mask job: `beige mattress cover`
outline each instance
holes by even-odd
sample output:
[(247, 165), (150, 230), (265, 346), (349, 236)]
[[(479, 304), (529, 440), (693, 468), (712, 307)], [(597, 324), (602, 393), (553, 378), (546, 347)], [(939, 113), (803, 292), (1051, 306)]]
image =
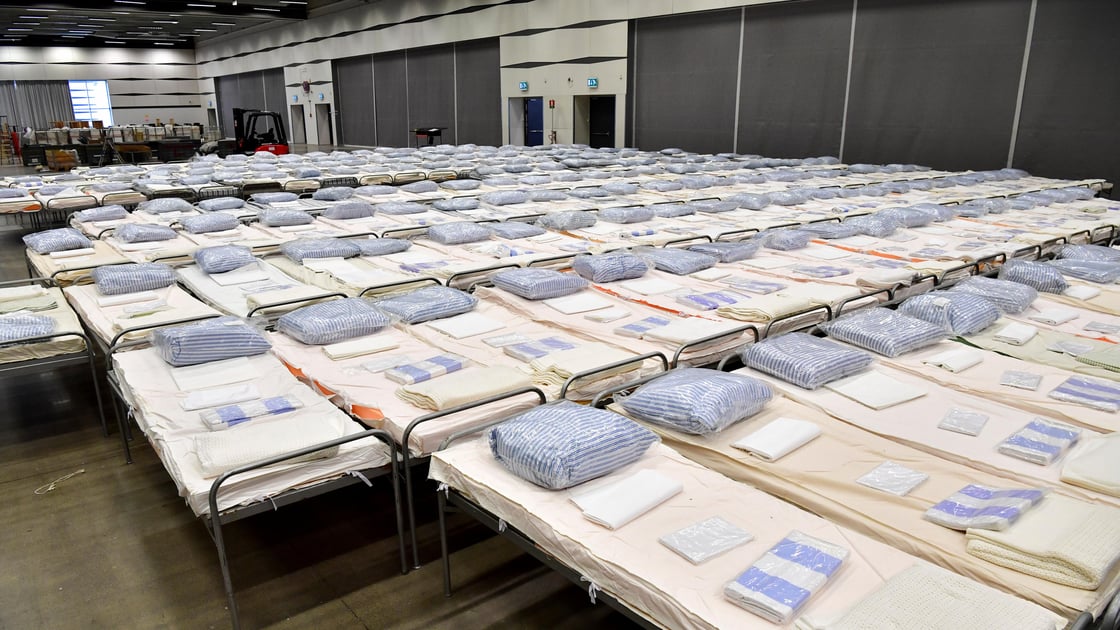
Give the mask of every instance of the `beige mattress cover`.
[[(1015, 315), (1004, 315), (1009, 319), (1029, 324), (1046, 330), (1095, 339), (1120, 343), (1120, 334), (1108, 334), (1097, 331), (1084, 331), (1084, 326), (1092, 322), (1096, 322), (1120, 326), (1120, 311), (1095, 311), (1084, 306), (1088, 303), (1096, 300), (1084, 301), (1079, 301), (1044, 293), (1039, 296), (1025, 312)], [(1030, 315), (1043, 311), (1058, 308), (1072, 310), (1078, 312), (1078, 317), (1068, 322), (1055, 326), (1029, 319)]]
[[(115, 336), (125, 329), (156, 324), (164, 324), (185, 319), (219, 316), (219, 312), (201, 302), (176, 285), (153, 291), (160, 299), (164, 300), (169, 308), (150, 315), (127, 319), (120, 319), (128, 305), (100, 307), (97, 300), (101, 295), (94, 284), (66, 287), (64, 292), (69, 303), (79, 315), (90, 331), (106, 344), (110, 343)], [(139, 339), (147, 336), (151, 328), (124, 335), (125, 340)]]
[[(81, 337), (68, 336), (42, 342), (18, 344), (0, 347), (0, 364), (6, 364), (81, 352), (86, 348), (85, 342)], [(35, 312), (34, 314), (50, 317), (56, 321), (55, 333), (70, 332), (85, 333), (76, 313), (68, 305), (61, 289), (54, 287), (47, 287), (47, 293), (56, 300), (56, 307), (48, 310)]]
[(1022, 345), (1014, 345), (995, 339), (995, 333), (1012, 322), (1004, 317), (982, 332), (961, 337), (965, 343), (981, 348), (1010, 356), (1032, 364), (1065, 370), (1109, 380), (1120, 380), (1120, 373), (1080, 362), (1070, 355), (1049, 350), (1050, 346), (1059, 341), (1073, 341), (1090, 344), (1096, 347), (1109, 347), (1111, 343), (1076, 336), (1068, 333), (1039, 328), (1038, 333), (1029, 341)]
[(132, 261), (103, 241), (91, 240), (94, 253), (84, 256), (52, 259), (49, 255), (35, 253), (28, 249), (26, 253), (27, 257), (36, 274), (42, 277), (55, 277), (56, 282), (64, 286), (89, 276), (90, 268), (105, 265), (128, 263)]

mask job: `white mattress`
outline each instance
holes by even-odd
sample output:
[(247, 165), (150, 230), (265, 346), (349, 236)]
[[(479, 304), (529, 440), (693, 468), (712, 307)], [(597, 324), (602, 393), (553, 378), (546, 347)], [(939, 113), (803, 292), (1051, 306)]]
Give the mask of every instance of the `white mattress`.
[(6, 198), (0, 199), (0, 213), (8, 213), (31, 212), (41, 210), (43, 206), (33, 195), (29, 194), (16, 198)]
[[(220, 315), (217, 311), (194, 298), (176, 284), (153, 292), (170, 308), (143, 317), (123, 318), (127, 305), (104, 307), (98, 306), (98, 299), (101, 295), (95, 285), (68, 286), (64, 290), (67, 300), (85, 323), (89, 330), (107, 345), (123, 330), (144, 326), (163, 324), (186, 319), (194, 319)], [(122, 339), (129, 340), (145, 337), (152, 329), (147, 328), (133, 333), (126, 334)]]
[(133, 262), (103, 241), (94, 240), (91, 245), (95, 252), (86, 256), (59, 258), (52, 258), (48, 255), (36, 253), (30, 250), (26, 252), (28, 260), (37, 275), (43, 277), (53, 277), (58, 284), (65, 286), (89, 277), (90, 269), (99, 266)]
[[(86, 348), (84, 340), (78, 337), (69, 336), (36, 343), (11, 345), (0, 348), (0, 364), (5, 364), (83, 352)], [(83, 333), (82, 325), (76, 314), (68, 305), (61, 289), (48, 286), (47, 291), (56, 300), (57, 306), (52, 309), (37, 312), (33, 314), (51, 317), (56, 322), (55, 333), (72, 332)]]
[[(187, 265), (176, 270), (179, 279), (187, 287), (206, 302), (225, 313), (245, 318), (252, 309), (247, 302), (248, 294), (242, 289), (248, 285), (237, 285), (221, 286), (195, 265)], [(316, 289), (287, 275), (268, 262), (258, 261), (258, 268), (265, 273), (271, 282), (307, 288), (309, 296), (325, 295), (327, 291)], [(296, 304), (285, 308), (290, 310), (302, 304)]]

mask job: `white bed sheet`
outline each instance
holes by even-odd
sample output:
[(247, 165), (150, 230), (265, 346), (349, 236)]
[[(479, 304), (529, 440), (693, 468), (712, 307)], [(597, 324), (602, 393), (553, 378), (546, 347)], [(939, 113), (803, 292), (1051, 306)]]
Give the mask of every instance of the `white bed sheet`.
[[(86, 348), (84, 340), (78, 337), (68, 336), (42, 342), (27, 344), (26, 343), (0, 347), (0, 364), (6, 364), (81, 352)], [(47, 287), (47, 293), (56, 300), (56, 308), (36, 312), (33, 314), (50, 317), (56, 321), (55, 333), (71, 332), (84, 333), (81, 323), (73, 309), (68, 305), (61, 289), (54, 287)]]
[[(106, 344), (124, 330), (142, 326), (160, 325), (184, 319), (199, 318), (220, 315), (217, 311), (194, 298), (176, 284), (153, 292), (170, 308), (146, 316), (131, 318), (122, 318), (128, 305), (102, 307), (98, 305), (98, 299), (101, 295), (95, 285), (68, 286), (64, 290), (66, 298), (90, 331)], [(123, 335), (122, 340), (130, 340), (142, 338), (149, 335), (151, 328)]]

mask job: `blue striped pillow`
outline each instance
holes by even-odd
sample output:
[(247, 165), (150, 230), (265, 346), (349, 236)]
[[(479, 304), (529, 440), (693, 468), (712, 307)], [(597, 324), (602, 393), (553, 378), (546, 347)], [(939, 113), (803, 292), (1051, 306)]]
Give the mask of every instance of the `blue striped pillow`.
[(388, 326), (391, 322), (390, 317), (361, 298), (337, 299), (296, 309), (281, 316), (276, 323), (278, 330), (306, 344), (317, 345), (337, 343), (351, 338), (373, 334)]
[(234, 317), (222, 317), (186, 325), (157, 329), (152, 332), (151, 343), (163, 359), (172, 366), (185, 366), (232, 358), (262, 354), (270, 349), (270, 343), (256, 330)]
[(702, 368), (684, 368), (672, 371), (642, 386), (632, 394), (620, 399), (621, 406), (630, 414), (640, 419), (691, 434), (708, 434), (718, 432), (731, 425), (759, 412), (772, 397), (772, 390), (766, 383), (754, 378)]

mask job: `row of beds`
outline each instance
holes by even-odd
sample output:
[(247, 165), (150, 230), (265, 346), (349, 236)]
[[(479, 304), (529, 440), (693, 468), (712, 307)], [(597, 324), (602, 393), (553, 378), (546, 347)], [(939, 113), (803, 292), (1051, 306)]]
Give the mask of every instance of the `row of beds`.
[[(55, 333), (5, 344), (10, 370), (41, 362), (82, 361), (93, 367), (94, 348), (105, 354), (126, 458), (133, 418), (192, 507), (214, 533), (234, 625), (239, 622), (221, 526), (240, 518), (383, 474), (394, 488), (402, 568), (419, 563), (411, 467), (428, 459), (440, 506), (441, 535), (447, 509), (467, 511), (646, 627), (730, 627), (768, 624), (724, 599), (720, 588), (747, 563), (735, 552), (692, 567), (651, 539), (715, 514), (751, 530), (753, 558), (792, 528), (851, 550), (843, 570), (804, 610), (798, 624), (826, 623), (922, 559), (1046, 608), (1050, 626), (1115, 627), (1117, 578), (1113, 565), (1093, 589), (1063, 586), (967, 555), (963, 535), (920, 519), (920, 512), (968, 483), (1000, 487), (1014, 481), (1115, 510), (1116, 497), (1063, 482), (1056, 471), (994, 454), (995, 444), (1036, 415), (1082, 426), (1082, 439), (1114, 431), (1114, 414), (1048, 398), (1045, 393), (1074, 373), (1115, 380), (1115, 373), (1046, 349), (1060, 340), (1108, 346), (1119, 334), (1083, 331), (1089, 320), (1120, 328), (1111, 285), (1090, 300), (1047, 293), (1033, 302), (1033, 310), (1074, 309), (1080, 317), (1051, 325), (1008, 312), (990, 329), (891, 358), (877, 357), (873, 371), (927, 392), (904, 405), (875, 411), (826, 389), (807, 390), (740, 364), (740, 349), (798, 331), (819, 332), (841, 316), (887, 307), (1031, 260), (1050, 259), (1069, 243), (1109, 243), (1117, 236), (1116, 207), (1093, 195), (1102, 182), (1067, 182), (1022, 176), (993, 179), (964, 178), (952, 186), (895, 187), (888, 196), (848, 195), (752, 210), (719, 203), (740, 195), (774, 195), (796, 188), (853, 189), (898, 181), (940, 181), (954, 174), (886, 168), (825, 178), (819, 163), (752, 167), (773, 177), (759, 184), (730, 181), (745, 162), (666, 153), (654, 158), (661, 172), (641, 173), (616, 163), (611, 194), (572, 195), (582, 189), (601, 191), (612, 167), (580, 150), (563, 172), (598, 169), (589, 180), (557, 179), (552, 168), (524, 172), (524, 152), (506, 157), (510, 170), (476, 165), (477, 180), (441, 179), (350, 190), (321, 185), (315, 194), (252, 193), (247, 201), (225, 196), (189, 208), (166, 200), (143, 202), (132, 212), (74, 214), (69, 224), (90, 241), (82, 255), (28, 252), (29, 273), (54, 300)], [(682, 482), (685, 491), (624, 529), (612, 531), (590, 523), (569, 502), (572, 490), (547, 490), (515, 476), (495, 460), (480, 432), (532, 407), (564, 413), (566, 399), (627, 413), (615, 397), (691, 366), (729, 370), (767, 382), (775, 395), (762, 412), (715, 434), (695, 436), (641, 420), (661, 437), (642, 457), (589, 486), (653, 468)], [(282, 324), (283, 316), (357, 298), (394, 300), (404, 293), (420, 304), (456, 305), (418, 315), (406, 309), (395, 323), (360, 339), (392, 350), (335, 359)], [(167, 343), (152, 345), (150, 333), (206, 323), (231, 325), (230, 316), (258, 331), (271, 350), (184, 367), (169, 366)], [(511, 271), (569, 269), (578, 255), (633, 251), (650, 269), (619, 282), (596, 281), (553, 300), (534, 299), (506, 277)], [(298, 399), (295, 410), (217, 432), (180, 404), (194, 389), (227, 384), (252, 385), (260, 399)], [(821, 436), (778, 461), (766, 461), (730, 445), (775, 417), (807, 418), (821, 428)], [(89, 276), (103, 266), (170, 262), (174, 281), (135, 299), (103, 295)], [(877, 238), (846, 229), (866, 216), (917, 203), (956, 204), (964, 215), (933, 222), (899, 214), (906, 227)], [(411, 398), (386, 373), (385, 355), (414, 361), (437, 356), (469, 357), (462, 372), (412, 384)], [(931, 479), (903, 498), (847, 482), (885, 459), (927, 472)], [(256, 257), (233, 281), (201, 270), (191, 255), (234, 243)], [(983, 373), (953, 374), (922, 361), (962, 342), (987, 350)], [(984, 411), (991, 417), (981, 438), (928, 429), (953, 407)], [(1046, 386), (1009, 395), (998, 377), (1012, 369), (1045, 371)], [(128, 225), (176, 227), (173, 239), (128, 243), (115, 234)], [(1018, 322), (1036, 326), (1039, 334), (1019, 347), (1001, 342), (991, 329)], [(192, 217), (219, 213), (238, 219), (233, 229), (197, 233), (184, 229)], [(665, 186), (697, 169), (724, 180), (701, 188)], [(309, 219), (293, 225), (268, 225), (274, 213), (306, 212)], [(542, 361), (542, 339), (560, 343), (562, 361)], [(364, 255), (362, 241), (395, 246), (392, 254)], [(528, 345), (526, 353), (508, 353), (495, 337)], [(450, 595), (450, 565), (443, 535), (445, 587)], [(351, 218), (357, 202), (381, 212)], [(736, 262), (699, 261), (695, 250)], [(563, 153), (529, 164), (556, 164)], [(920, 417), (928, 422), (898, 423), (899, 417)]]

